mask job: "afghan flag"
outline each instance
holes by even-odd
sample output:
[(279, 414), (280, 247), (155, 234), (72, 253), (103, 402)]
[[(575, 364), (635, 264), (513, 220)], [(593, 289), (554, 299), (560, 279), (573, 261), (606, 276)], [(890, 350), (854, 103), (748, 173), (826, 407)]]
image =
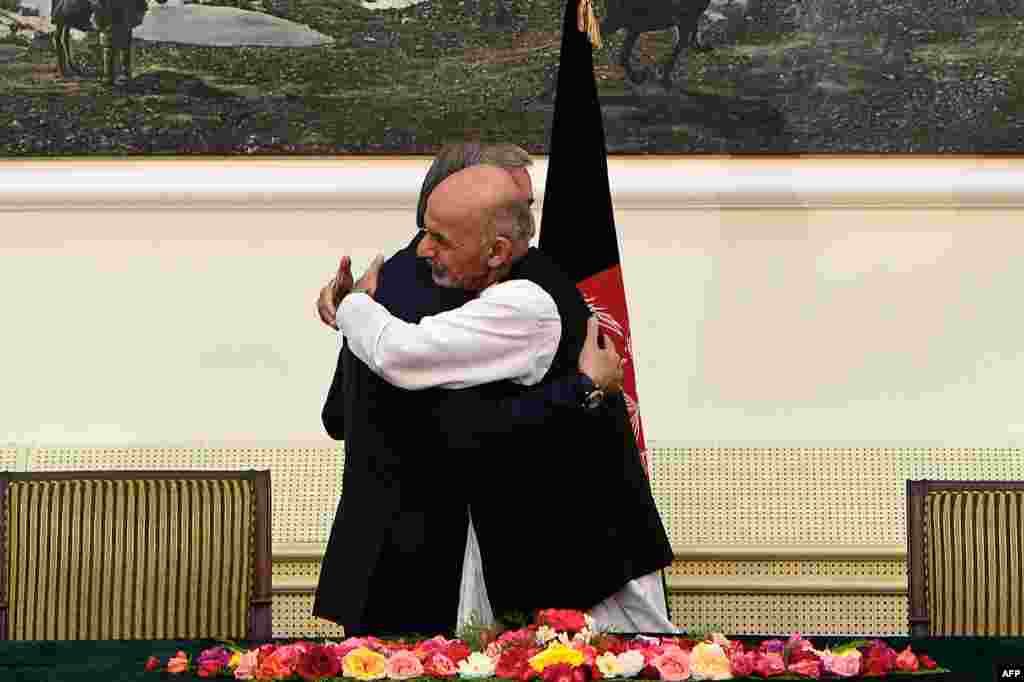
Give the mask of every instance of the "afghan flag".
[(551, 257), (576, 283), (591, 311), (597, 316), (606, 342), (610, 339), (625, 360), (623, 392), (644, 470), (650, 476), (637, 395), (630, 329), (608, 175), (605, 134), (594, 74), (591, 39), (599, 47), (600, 40), (589, 0), (568, 0), (563, 23), (560, 60), (557, 78), (539, 248)]

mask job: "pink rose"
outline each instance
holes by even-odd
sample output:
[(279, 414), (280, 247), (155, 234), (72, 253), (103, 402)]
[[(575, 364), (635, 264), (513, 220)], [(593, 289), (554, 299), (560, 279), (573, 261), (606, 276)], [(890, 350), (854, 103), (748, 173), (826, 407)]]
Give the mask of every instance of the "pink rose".
[(858, 675), (860, 671), (861, 659), (860, 652), (855, 649), (845, 655), (841, 656), (830, 655), (826, 660), (826, 669), (838, 676), (843, 677), (850, 677)]
[(665, 652), (653, 660), (652, 664), (657, 670), (662, 680), (669, 682), (676, 682), (680, 680), (688, 679), (690, 675), (690, 658), (689, 654), (678, 647), (673, 646), (667, 648)]
[(388, 659), (385, 665), (385, 674), (389, 679), (400, 680), (404, 680), (423, 675), (424, 670), (423, 666), (417, 656), (410, 651), (404, 650), (395, 653)]
[(572, 643), (572, 647), (584, 654), (584, 664), (593, 667), (597, 656), (597, 651), (595, 647), (577, 642)]
[(919, 664), (916, 656), (912, 651), (909, 645), (895, 658), (895, 666), (897, 670), (907, 672), (916, 672), (919, 668)]
[(788, 671), (816, 679), (820, 678), (821, 674), (821, 664), (820, 660), (814, 657), (805, 657), (794, 663), (790, 664)]
[(771, 653), (764, 653), (756, 661), (754, 673), (762, 677), (768, 677), (785, 673), (785, 665), (781, 654)]
[(423, 660), (428, 658), (435, 653), (444, 649), (447, 645), (447, 640), (441, 636), (437, 636), (420, 642), (413, 649), (414, 653)]
[(159, 669), (160, 665), (159, 659), (155, 656), (150, 656), (147, 660), (145, 665), (145, 669), (148, 673)]
[(234, 675), (236, 679), (243, 680), (248, 680), (253, 679), (258, 668), (258, 650), (249, 650), (241, 655), (239, 663), (235, 670)]
[(365, 646), (372, 651), (386, 655), (388, 652), (388, 644), (384, 641), (378, 638), (371, 636), (367, 636)]

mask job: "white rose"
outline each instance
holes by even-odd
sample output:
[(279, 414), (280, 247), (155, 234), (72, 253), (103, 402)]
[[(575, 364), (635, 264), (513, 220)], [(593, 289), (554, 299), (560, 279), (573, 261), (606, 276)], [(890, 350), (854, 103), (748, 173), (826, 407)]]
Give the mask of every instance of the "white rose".
[(460, 677), (472, 679), (492, 677), (494, 673), (496, 663), (495, 660), (480, 652), (474, 652), (466, 659), (460, 661), (458, 665)]
[(598, 669), (602, 674), (606, 678), (618, 677), (622, 675), (623, 669), (621, 664), (616, 655), (610, 652), (606, 652), (595, 659), (595, 663)]
[(621, 676), (628, 678), (636, 676), (645, 667), (645, 660), (643, 654), (637, 650), (630, 650), (618, 655), (617, 659), (621, 669)]
[(555, 630), (546, 625), (538, 627), (535, 634), (536, 640), (539, 645), (544, 645), (549, 641), (557, 638), (557, 634)]
[(584, 644), (589, 644), (592, 638), (593, 634), (589, 629), (586, 628), (576, 633), (572, 641)]

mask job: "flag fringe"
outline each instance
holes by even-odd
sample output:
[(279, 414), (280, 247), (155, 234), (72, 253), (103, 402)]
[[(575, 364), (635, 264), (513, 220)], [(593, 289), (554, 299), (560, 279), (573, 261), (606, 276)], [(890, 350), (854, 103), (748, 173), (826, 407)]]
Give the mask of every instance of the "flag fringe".
[(602, 42), (599, 25), (593, 10), (593, 5), (592, 0), (580, 0), (577, 15), (577, 26), (579, 31), (587, 33), (589, 40), (593, 46), (598, 48), (602, 47)]

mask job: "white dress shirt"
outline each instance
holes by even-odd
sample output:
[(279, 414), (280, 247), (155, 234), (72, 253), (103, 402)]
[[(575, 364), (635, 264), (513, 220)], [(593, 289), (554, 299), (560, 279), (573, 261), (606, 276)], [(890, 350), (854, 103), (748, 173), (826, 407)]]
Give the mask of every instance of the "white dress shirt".
[(524, 385), (537, 384), (549, 370), (560, 341), (561, 321), (554, 299), (542, 288), (529, 280), (513, 280), (489, 286), (476, 298), (456, 309), (423, 318), (419, 324), (409, 324), (393, 316), (381, 305), (365, 294), (350, 294), (343, 299), (337, 313), (339, 327), (353, 353), (376, 374), (395, 386), (412, 390), (438, 387), (454, 389), (470, 387), (501, 380), (511, 380)]
[[(552, 296), (537, 284), (527, 280), (512, 280), (491, 285), (480, 292), (478, 297), (453, 310), (422, 318), (419, 324), (409, 324), (391, 315), (384, 307), (364, 293), (348, 294), (341, 302), (335, 319), (351, 351), (373, 372), (393, 385), (413, 391), (434, 387), (459, 389), (507, 379), (527, 386), (540, 382), (549, 370), (561, 338), (561, 319)], [(591, 610), (597, 628), (631, 632), (672, 632), (676, 629), (667, 618), (661, 575), (657, 572), (635, 579)], [(482, 563), (473, 525), (470, 517), (460, 595), (458, 626), (464, 625), (473, 613), (476, 624), (491, 625), (495, 620), (483, 581)]]

